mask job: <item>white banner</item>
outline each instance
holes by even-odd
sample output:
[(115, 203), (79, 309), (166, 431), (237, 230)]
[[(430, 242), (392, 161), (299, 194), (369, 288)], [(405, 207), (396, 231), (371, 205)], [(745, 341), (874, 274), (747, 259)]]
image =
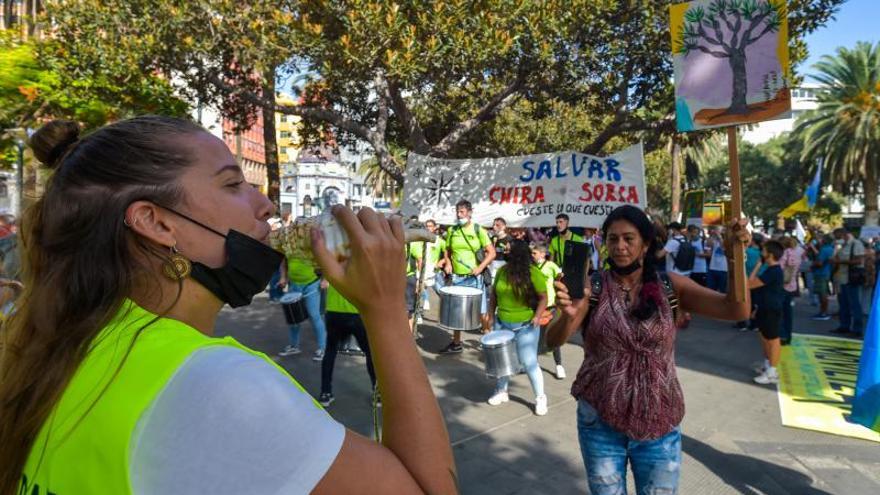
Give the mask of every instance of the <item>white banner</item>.
[(548, 227), (554, 225), (556, 214), (567, 213), (572, 226), (598, 228), (610, 212), (618, 206), (629, 204), (644, 209), (647, 205), (642, 144), (638, 144), (605, 158), (571, 151), (511, 157), (475, 159), (442, 159), (410, 153), (408, 158), (401, 211), (407, 217), (415, 215), (421, 220), (433, 219), (441, 224), (453, 224), (456, 218), (455, 204), (462, 199), (470, 201), (474, 208), (474, 222), (490, 227), (495, 217), (503, 217), (511, 227)]

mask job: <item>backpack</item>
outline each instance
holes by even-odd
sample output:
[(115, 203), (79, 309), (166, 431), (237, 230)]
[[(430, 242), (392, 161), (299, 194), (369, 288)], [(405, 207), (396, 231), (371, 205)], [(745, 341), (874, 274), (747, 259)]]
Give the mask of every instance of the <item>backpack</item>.
[(691, 243), (685, 237), (680, 239), (674, 239), (679, 243), (679, 247), (674, 257), (674, 268), (680, 271), (690, 271), (693, 269), (696, 256), (696, 250)]
[[(678, 313), (679, 301), (676, 293), (672, 285), (671, 281), (666, 273), (657, 273), (658, 277), (673, 314), (673, 321), (678, 321)], [(601, 272), (595, 272), (590, 276), (591, 292), (589, 303), (591, 309), (598, 306), (603, 287)], [(590, 311), (590, 316), (594, 311)]]

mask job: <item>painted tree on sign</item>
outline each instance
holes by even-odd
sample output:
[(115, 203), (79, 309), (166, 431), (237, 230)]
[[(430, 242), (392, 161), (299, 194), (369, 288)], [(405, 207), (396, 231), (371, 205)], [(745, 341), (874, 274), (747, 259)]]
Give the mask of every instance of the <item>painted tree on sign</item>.
[(746, 66), (746, 49), (768, 34), (778, 32), (787, 13), (785, 2), (781, 0), (713, 0), (707, 8), (697, 4), (685, 13), (683, 25), (676, 43), (676, 51), (686, 56), (695, 51), (699, 51), (718, 58), (728, 59), (733, 75), (733, 81), (731, 103), (726, 113), (731, 114), (747, 114), (748, 110), (746, 98), (748, 90)]

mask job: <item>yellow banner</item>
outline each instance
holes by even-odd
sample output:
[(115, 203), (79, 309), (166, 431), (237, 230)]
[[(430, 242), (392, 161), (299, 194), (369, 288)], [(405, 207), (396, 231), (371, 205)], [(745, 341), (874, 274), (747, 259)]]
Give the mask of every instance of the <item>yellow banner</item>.
[(853, 398), (862, 346), (862, 341), (823, 336), (794, 334), (790, 346), (783, 347), (779, 369), (780, 377), (778, 395), (783, 425), (873, 441), (880, 442), (880, 434), (860, 425), (848, 422)]

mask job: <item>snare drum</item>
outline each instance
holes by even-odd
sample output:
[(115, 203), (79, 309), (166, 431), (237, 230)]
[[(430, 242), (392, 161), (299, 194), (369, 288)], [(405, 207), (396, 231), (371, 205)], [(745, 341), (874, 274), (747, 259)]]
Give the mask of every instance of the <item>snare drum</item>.
[(483, 294), (482, 290), (477, 288), (461, 286), (445, 286), (438, 291), (440, 298), (440, 305), (439, 326), (447, 330), (464, 331), (474, 330), (481, 327), (481, 306)]
[(287, 324), (291, 325), (300, 323), (304, 321), (309, 317), (305, 306), (305, 302), (303, 298), (303, 294), (299, 292), (291, 292), (283, 295), (280, 299), (281, 305)]
[(516, 350), (515, 333), (509, 330), (497, 330), (484, 335), (480, 340), (485, 361), (486, 373), (489, 378), (499, 378), (518, 374), (521, 366)]

